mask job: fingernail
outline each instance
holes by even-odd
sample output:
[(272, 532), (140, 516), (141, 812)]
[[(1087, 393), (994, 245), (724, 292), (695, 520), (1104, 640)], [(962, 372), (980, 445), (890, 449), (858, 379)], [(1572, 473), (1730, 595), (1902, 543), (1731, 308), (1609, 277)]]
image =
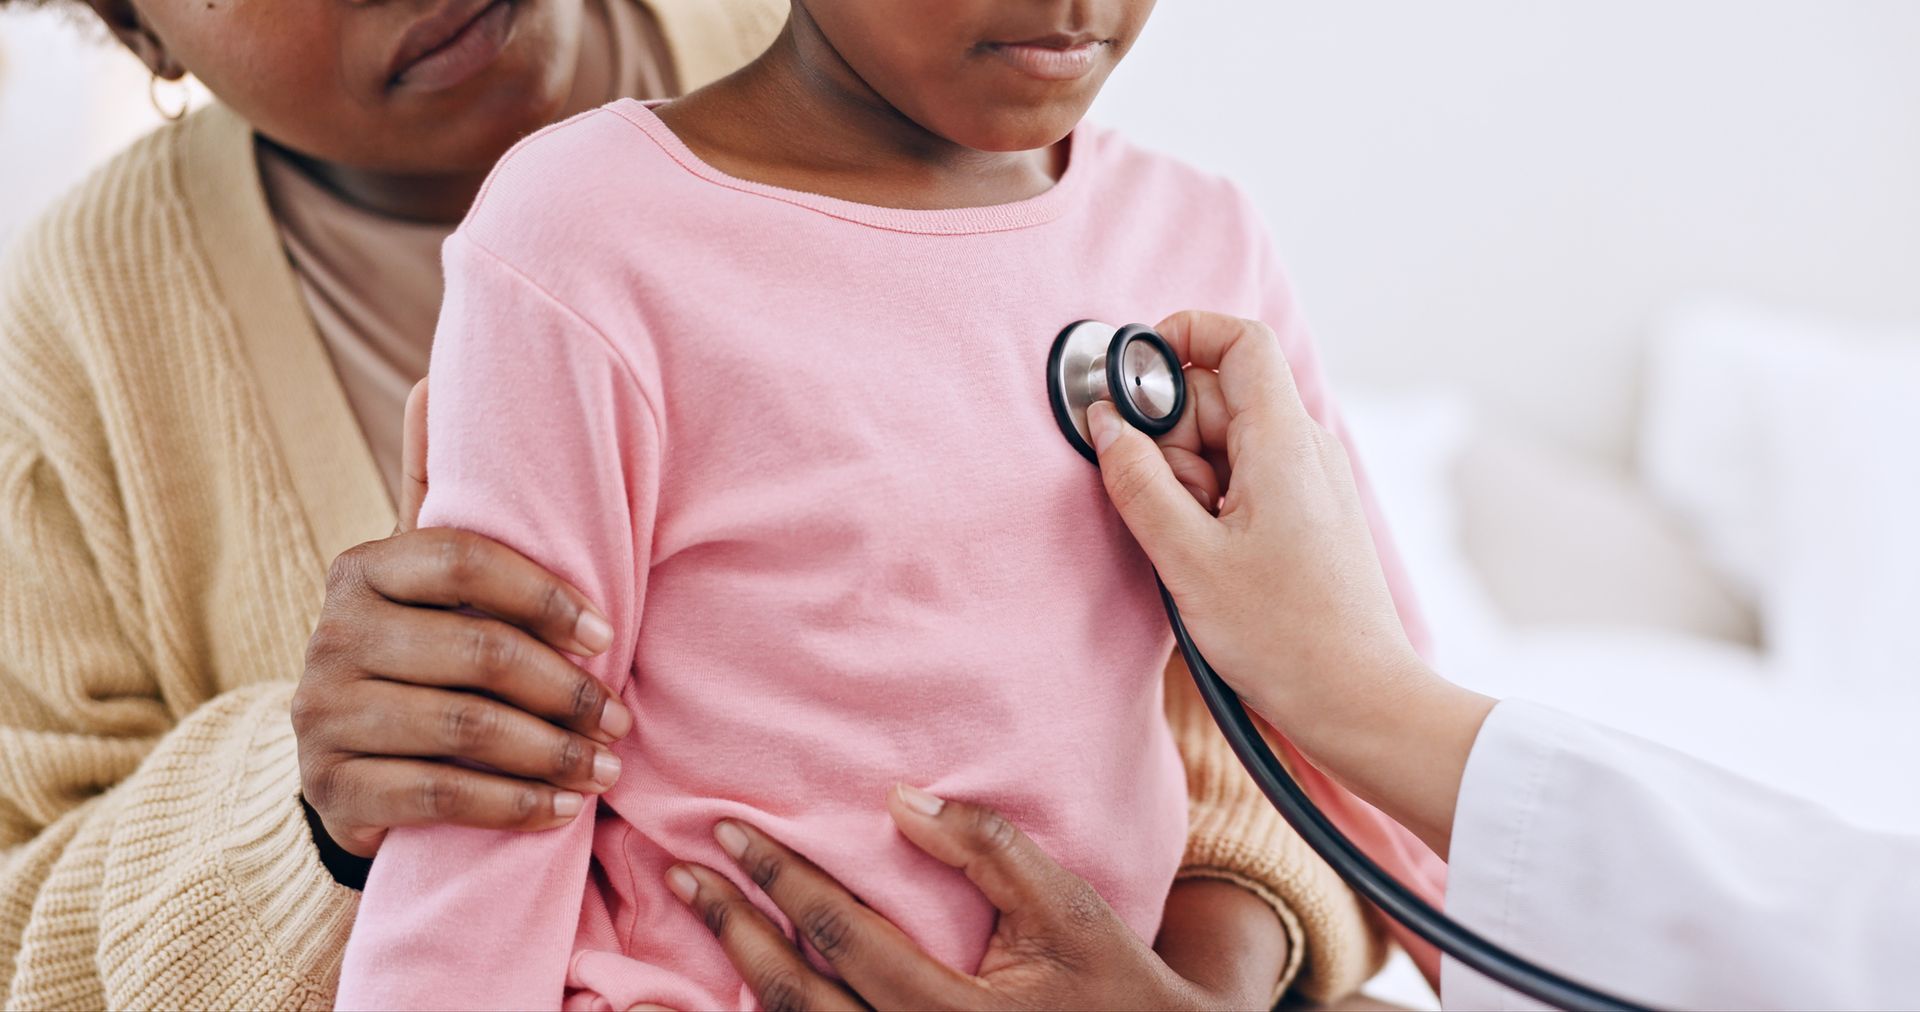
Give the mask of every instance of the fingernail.
[(944, 801), (938, 797), (921, 789), (903, 783), (895, 786), (903, 802), (910, 808), (929, 817), (938, 815), (944, 807)]
[(1092, 441), (1097, 452), (1104, 452), (1120, 434), (1123, 423), (1114, 407), (1106, 401), (1096, 401), (1087, 409), (1087, 419)]
[(604, 708), (600, 723), (600, 729), (611, 738), (617, 739), (626, 735), (633, 727), (633, 718), (631, 712), (616, 699), (609, 698)]
[(574, 632), (576, 641), (594, 655), (603, 652), (612, 645), (613, 631), (608, 621), (592, 611), (583, 610), (577, 620)]
[(610, 787), (618, 780), (622, 766), (620, 759), (610, 751), (600, 750), (595, 757), (593, 765), (593, 778), (595, 783), (603, 787)]
[(667, 871), (666, 880), (670, 891), (684, 903), (691, 904), (698, 892), (698, 880), (684, 867), (676, 866)]
[(731, 822), (721, 821), (714, 827), (714, 836), (724, 851), (736, 861), (742, 858), (749, 844), (749, 840), (743, 831)]
[(584, 804), (584, 796), (580, 793), (568, 791), (555, 793), (552, 804), (553, 810), (555, 815), (562, 818), (571, 818), (580, 812)]

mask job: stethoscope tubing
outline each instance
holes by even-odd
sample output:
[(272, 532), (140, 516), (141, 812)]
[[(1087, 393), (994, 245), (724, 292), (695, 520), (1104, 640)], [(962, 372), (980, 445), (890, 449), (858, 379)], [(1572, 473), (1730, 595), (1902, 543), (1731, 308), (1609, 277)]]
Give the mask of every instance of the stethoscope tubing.
[(1560, 1009), (1602, 1012), (1645, 1012), (1646, 1007), (1630, 1003), (1559, 975), (1526, 960), (1466, 928), (1409, 890), (1361, 851), (1318, 809), (1288, 772), (1262, 736), (1242, 701), (1202, 656), (1190, 636), (1173, 597), (1156, 575), (1156, 583), (1179, 649), (1212, 716), (1242, 764), (1289, 825), (1353, 889), (1399, 923), (1471, 969), (1523, 995)]
[[(1521, 994), (1562, 1009), (1638, 1012), (1643, 1008), (1578, 983), (1529, 962), (1459, 924), (1396, 880), (1350, 841), (1307, 796), (1267, 744), (1241, 700), (1207, 662), (1190, 637), (1173, 597), (1156, 574), (1156, 581), (1174, 637), (1209, 711), (1239, 760), (1285, 820), (1348, 885), (1390, 917), (1469, 968)], [(1128, 423), (1154, 436), (1172, 429), (1185, 408), (1186, 392), (1180, 361), (1164, 338), (1150, 328), (1138, 324), (1116, 328), (1084, 319), (1068, 325), (1055, 337), (1047, 364), (1048, 398), (1062, 435), (1088, 460), (1098, 465), (1098, 456), (1082, 428), (1082, 414), (1094, 399), (1110, 399)], [(1135, 341), (1145, 341), (1159, 355), (1173, 392), (1170, 409), (1158, 414), (1142, 410), (1131, 399), (1133, 387), (1124, 371), (1126, 352)]]

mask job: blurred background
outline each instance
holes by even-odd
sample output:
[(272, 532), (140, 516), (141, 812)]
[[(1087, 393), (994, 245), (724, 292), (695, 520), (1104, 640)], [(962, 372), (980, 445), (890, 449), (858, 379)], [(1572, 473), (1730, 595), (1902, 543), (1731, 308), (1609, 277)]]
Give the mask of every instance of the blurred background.
[[(1907, 0), (1453, 0), (1169, 0), (1095, 110), (1096, 118), (1241, 182), (1265, 209), (1430, 612), (1443, 669), (1456, 680), (1502, 694), (1526, 695), (1651, 736), (1826, 803), (1864, 824), (1920, 831), (1920, 737), (1909, 730), (1920, 696), (1920, 148), (1920, 4)], [(156, 123), (145, 72), (94, 31), (45, 10), (0, 13), (0, 242), (84, 170)], [(1383, 996), (1424, 1003), (1403, 966), (1378, 984)]]
[[(1443, 671), (1487, 692), (1532, 697), (1672, 744), (1825, 803), (1866, 824), (1920, 832), (1920, 739), (1909, 728), (1920, 707), (1920, 213), (1920, 5), (1907, 0), (1452, 0), (1170, 0), (1102, 98), (1096, 117), (1242, 182), (1263, 206), (1302, 297), (1435, 628)], [(1417, 1005), (1423, 995), (1409, 968), (1398, 964), (1371, 991)]]

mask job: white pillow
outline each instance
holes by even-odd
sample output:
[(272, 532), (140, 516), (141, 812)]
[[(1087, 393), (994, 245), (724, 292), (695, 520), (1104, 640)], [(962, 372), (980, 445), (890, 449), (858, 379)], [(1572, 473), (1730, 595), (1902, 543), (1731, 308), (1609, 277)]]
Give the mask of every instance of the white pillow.
[(1651, 348), (1639, 458), (1645, 483), (1687, 524), (1713, 563), (1751, 602), (1759, 599), (1770, 561), (1776, 521), (1770, 513), (1771, 491), (1778, 483), (1777, 456), (1766, 421), (1778, 408), (1775, 391), (1817, 347), (1800, 325), (1733, 302), (1701, 301), (1673, 311), (1656, 327)]
[(1920, 332), (1836, 325), (1722, 301), (1696, 303), (1668, 317), (1654, 346), (1640, 461), (1649, 485), (1693, 526), (1713, 560), (1758, 602), (1773, 666), (1788, 677), (1875, 695), (1920, 687), (1920, 640), (1909, 633), (1920, 605), (1920, 417)]
[(1463, 548), (1504, 618), (1514, 625), (1572, 624), (1671, 630), (1750, 645), (1758, 642), (1758, 622), (1750, 601), (1734, 591), (1666, 508), (1625, 469), (1599, 458), (1552, 444), (1518, 424), (1482, 424), (1469, 441), (1456, 472)]

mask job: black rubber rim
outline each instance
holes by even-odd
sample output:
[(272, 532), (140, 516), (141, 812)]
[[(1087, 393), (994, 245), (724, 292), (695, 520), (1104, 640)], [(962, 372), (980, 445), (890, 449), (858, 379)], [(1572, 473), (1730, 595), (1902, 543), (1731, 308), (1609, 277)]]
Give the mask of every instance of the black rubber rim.
[[(1166, 340), (1149, 326), (1130, 324), (1119, 329), (1109, 345), (1106, 364), (1107, 377), (1113, 404), (1128, 423), (1152, 437), (1163, 435), (1176, 426), (1184, 411), (1186, 396), (1186, 387), (1181, 363)], [(1136, 406), (1127, 390), (1123, 368), (1124, 352), (1127, 346), (1137, 341), (1149, 342), (1168, 364), (1172, 372), (1175, 396), (1171, 411), (1162, 418), (1150, 418)]]
[(1089, 461), (1097, 464), (1097, 455), (1092, 445), (1083, 438), (1073, 420), (1064, 399), (1065, 395), (1060, 369), (1068, 337), (1076, 327), (1093, 321), (1083, 319), (1075, 322), (1062, 329), (1056, 338), (1049, 355), (1046, 373), (1048, 397), (1057, 424), (1070, 445)]

